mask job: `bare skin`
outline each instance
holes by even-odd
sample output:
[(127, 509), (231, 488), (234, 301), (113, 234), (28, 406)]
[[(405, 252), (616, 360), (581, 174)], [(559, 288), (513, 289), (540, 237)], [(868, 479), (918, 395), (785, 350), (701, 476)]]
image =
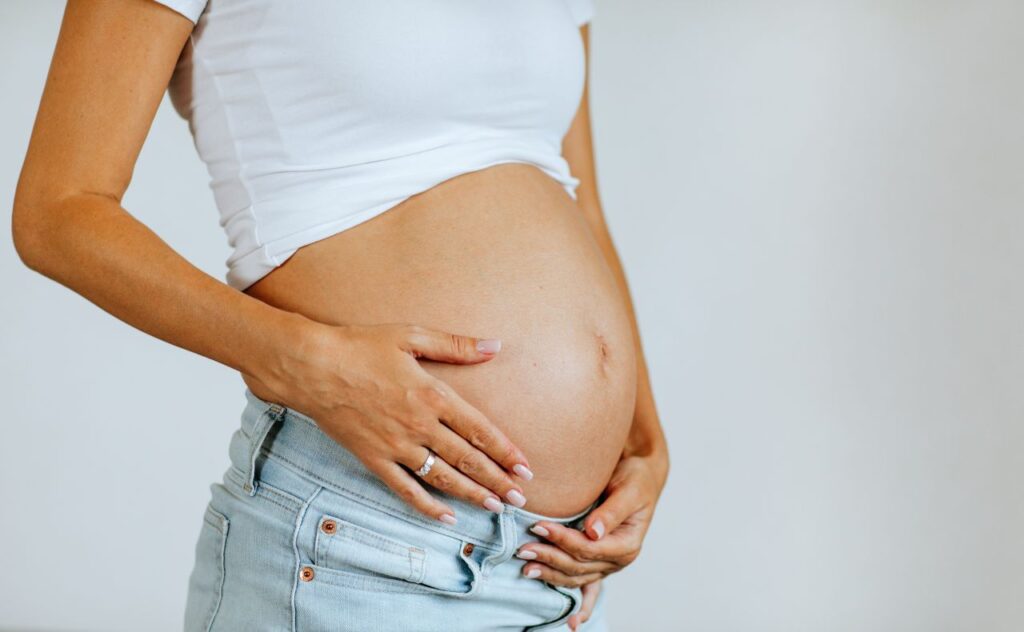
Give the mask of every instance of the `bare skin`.
[[(590, 608), (601, 577), (629, 563), (637, 554), (668, 471), (668, 456), (650, 388), (626, 281), (598, 201), (586, 97), (564, 141), (563, 154), (581, 183), (576, 204), (549, 177), (527, 165), (504, 165), (456, 178), (367, 223), (362, 232), (347, 231), (307, 247), (244, 294), (192, 266), (120, 205), (137, 158), (192, 23), (182, 16), (149, 0), (103, 3), (69, 0), (15, 196), (12, 226), (16, 249), (27, 266), (77, 292), (117, 318), (149, 334), (240, 371), (253, 391), (307, 413), (417, 509), (440, 520), (453, 513), (407, 470), (419, 466), (429, 445), (453, 467), (432, 480), (453, 494), (481, 504), (490, 496), (510, 503), (520, 491), (533, 511), (555, 515), (572, 514), (605, 492), (601, 504), (587, 519), (586, 534), (549, 531), (550, 543), (574, 561), (548, 555), (526, 566), (542, 569), (542, 580), (584, 586)], [(495, 353), (476, 350), (482, 338), (502, 338), (503, 348)], [(362, 260), (346, 253), (364, 247)]]
[[(636, 367), (629, 318), (612, 275), (579, 209), (558, 183), (533, 166), (512, 163), (460, 175), (360, 225), (300, 249), (295, 255), (248, 289), (249, 294), (278, 307), (303, 314), (319, 322), (345, 324), (412, 322), (447, 331), (486, 332), (502, 340), (502, 351), (490, 362), (470, 367), (428, 362), (423, 366), (484, 413), (527, 455), (536, 478), (520, 483), (530, 511), (559, 517), (580, 512), (599, 496), (616, 465), (631, 424), (636, 390)], [(271, 401), (282, 395), (250, 383), (254, 393)], [(359, 425), (359, 418), (344, 418), (345, 426)]]

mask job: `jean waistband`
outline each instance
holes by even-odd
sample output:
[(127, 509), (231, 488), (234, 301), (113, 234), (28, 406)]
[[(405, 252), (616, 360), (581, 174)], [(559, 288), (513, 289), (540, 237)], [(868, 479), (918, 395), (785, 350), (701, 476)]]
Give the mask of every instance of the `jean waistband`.
[(311, 417), (282, 405), (263, 400), (246, 387), (244, 391), (246, 403), (242, 416), (241, 432), (247, 441), (240, 442), (232, 441), (232, 460), (242, 471), (245, 492), (253, 495), (258, 484), (257, 458), (260, 454), (277, 455), (289, 462), (301, 465), (305, 474), (313, 478), (320, 484), (374, 505), (431, 529), (444, 531), (482, 542), (501, 542), (508, 535), (501, 532), (512, 524), (523, 530), (542, 520), (576, 527), (597, 503), (575, 515), (566, 517), (552, 517), (528, 511), (505, 503), (503, 513), (499, 515), (469, 502), (446, 494), (428, 485), (424, 487), (453, 508), (458, 520), (457, 525), (447, 525), (422, 514), (399, 496), (363, 465), (355, 455), (323, 432)]

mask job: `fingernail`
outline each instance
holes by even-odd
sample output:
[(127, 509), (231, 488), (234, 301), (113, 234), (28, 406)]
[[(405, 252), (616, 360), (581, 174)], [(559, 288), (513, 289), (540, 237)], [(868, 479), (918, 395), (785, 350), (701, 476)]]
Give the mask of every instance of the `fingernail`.
[(537, 578), (541, 575), (541, 571), (539, 569), (533, 568), (526, 573), (526, 577), (531, 578)]
[(548, 530), (544, 527), (539, 525), (535, 525), (529, 530), (532, 532), (542, 537), (548, 537), (550, 534)]
[(534, 476), (532, 472), (529, 468), (522, 464), (517, 464), (513, 466), (513, 470), (516, 474), (522, 478), (527, 481), (531, 480)]
[(501, 340), (497, 339), (482, 339), (477, 342), (476, 348), (478, 352), (489, 354), (497, 353), (501, 348)]
[(604, 536), (605, 530), (604, 526), (601, 520), (595, 520), (591, 527), (596, 536), (594, 539), (599, 539)]
[(517, 557), (527, 560), (532, 560), (537, 558), (537, 554), (533, 551), (527, 549), (523, 549), (517, 553)]
[(503, 512), (503, 504), (497, 499), (493, 497), (489, 497), (483, 501), (483, 505), (485, 508), (495, 513), (499, 513), (499, 514)]
[(506, 494), (506, 496), (511, 503), (515, 506), (521, 508), (526, 504), (526, 500), (522, 493), (517, 490), (513, 489)]
[(457, 520), (454, 515), (448, 513), (440, 515), (439, 520), (447, 524), (452, 525), (457, 524)]

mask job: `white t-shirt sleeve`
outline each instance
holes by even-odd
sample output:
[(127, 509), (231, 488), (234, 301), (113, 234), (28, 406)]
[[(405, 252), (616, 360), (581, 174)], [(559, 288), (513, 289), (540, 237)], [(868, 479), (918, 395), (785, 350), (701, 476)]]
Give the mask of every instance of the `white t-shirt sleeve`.
[(199, 17), (207, 5), (208, 0), (154, 0), (157, 2), (166, 6), (183, 15), (195, 24), (198, 21)]
[(590, 22), (594, 14), (594, 7), (593, 0), (566, 0), (575, 22), (577, 26), (582, 27), (583, 24)]

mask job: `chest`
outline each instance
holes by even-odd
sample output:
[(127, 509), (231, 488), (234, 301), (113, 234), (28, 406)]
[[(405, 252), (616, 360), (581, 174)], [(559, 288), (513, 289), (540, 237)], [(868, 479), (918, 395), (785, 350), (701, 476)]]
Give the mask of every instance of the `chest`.
[(317, 115), (326, 111), (348, 116), (351, 123), (372, 120), (397, 125), (446, 122), (491, 123), (500, 127), (535, 126), (562, 129), (573, 116), (583, 86), (584, 60), (582, 41), (563, 0), (211, 0), (207, 18), (193, 36), (195, 50), (223, 99), (256, 98), (280, 120), (288, 120), (289, 112), (308, 117), (303, 108), (315, 101)]

